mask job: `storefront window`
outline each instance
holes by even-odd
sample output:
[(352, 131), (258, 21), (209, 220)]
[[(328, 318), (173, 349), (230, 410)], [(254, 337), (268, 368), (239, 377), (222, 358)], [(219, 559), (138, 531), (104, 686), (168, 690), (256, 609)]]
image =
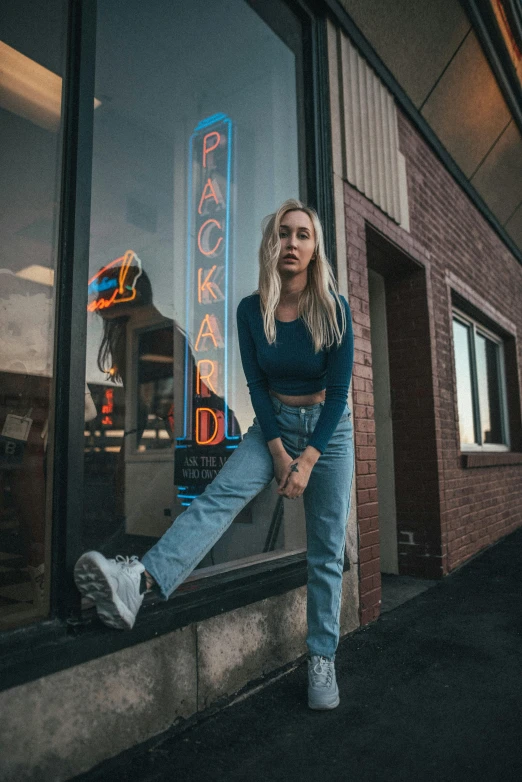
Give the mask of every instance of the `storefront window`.
[(48, 613), (50, 527), (45, 513), (50, 392), (53, 361), (54, 301), (60, 169), (61, 98), (66, 10), (65, 3), (57, 0), (34, 4), (7, 0), (2, 5), (2, 22), (0, 28), (0, 148), (2, 152), (0, 171), (0, 568), (0, 630)]
[[(122, 5), (100, 0), (98, 6), (95, 94), (100, 103), (94, 114), (94, 138), (88, 318), (87, 381), (98, 413), (85, 429), (85, 489), (84, 548), (98, 547), (110, 557), (117, 553), (142, 555), (215, 476), (251, 424), (254, 415), (240, 362), (235, 321), (237, 303), (257, 288), (261, 220), (287, 198), (300, 196), (299, 141), (296, 92), (301, 78), (296, 51), (268, 26), (244, 0), (189, 3), (144, 3), (133, 0)], [(195, 576), (305, 549), (305, 525), (301, 503), (283, 504), (272, 484), (245, 508), (200, 565)], [(301, 40), (298, 20), (288, 15), (289, 40)]]

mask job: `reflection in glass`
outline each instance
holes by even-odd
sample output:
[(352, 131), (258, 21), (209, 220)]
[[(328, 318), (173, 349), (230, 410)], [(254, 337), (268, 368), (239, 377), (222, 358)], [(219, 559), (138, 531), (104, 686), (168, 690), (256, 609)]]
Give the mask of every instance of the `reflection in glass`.
[(66, 7), (61, 0), (38, 4), (3, 4), (0, 50), (0, 148), (2, 152), (0, 171), (0, 376), (0, 630), (48, 612), (49, 563), (47, 557), (51, 530), (45, 516), (50, 404), (54, 332), (54, 282), (56, 258), (60, 171), (61, 78)]
[(458, 409), (460, 438), (461, 444), (472, 444), (476, 442), (474, 422), (472, 387), (471, 362), (470, 345), (471, 331), (470, 327), (454, 319), (453, 324), (454, 350), (456, 367)]
[[(243, 0), (221, 4), (205, 0), (197, 4), (166, 4), (158, 14), (153, 5), (131, 0), (123, 5), (101, 0), (98, 4), (96, 78), (95, 94), (102, 102), (95, 112), (88, 329), (87, 380), (97, 403), (98, 417), (86, 427), (84, 548), (98, 548), (111, 557), (116, 553), (143, 554), (213, 478), (252, 421), (253, 413), (241, 366), (235, 326), (236, 304), (257, 287), (261, 219), (286, 198), (299, 195), (299, 179), (295, 55)], [(238, 515), (237, 519), (200, 565), (206, 569), (305, 549), (304, 518), (300, 502), (283, 508), (272, 485)], [(123, 30), (133, 57), (114, 57), (114, 45)], [(202, 57), (201, 41), (213, 41)]]
[(481, 334), (476, 335), (476, 353), (477, 375), (479, 402), (482, 437), (482, 442), (498, 444), (503, 442), (501, 421), (499, 359), (498, 355), (499, 349), (498, 345)]
[(138, 452), (173, 447), (174, 427), (173, 404), (173, 327), (160, 327), (141, 333), (138, 337), (138, 351), (137, 422), (136, 438)]

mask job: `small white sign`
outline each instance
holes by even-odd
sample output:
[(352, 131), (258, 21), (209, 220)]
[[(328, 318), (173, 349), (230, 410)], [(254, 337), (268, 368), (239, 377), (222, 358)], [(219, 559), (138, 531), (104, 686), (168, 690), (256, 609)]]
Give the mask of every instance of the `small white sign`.
[(12, 414), (8, 414), (5, 421), (2, 432), (3, 436), (22, 441), (26, 443), (32, 423), (32, 418), (19, 416)]

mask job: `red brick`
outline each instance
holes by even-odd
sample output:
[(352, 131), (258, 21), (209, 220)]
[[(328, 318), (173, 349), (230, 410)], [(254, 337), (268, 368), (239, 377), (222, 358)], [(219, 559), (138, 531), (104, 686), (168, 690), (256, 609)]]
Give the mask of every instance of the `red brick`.
[(360, 599), (362, 608), (364, 609), (369, 608), (373, 606), (378, 605), (381, 599), (381, 592), (380, 588), (378, 588), (366, 593), (360, 595)]
[(359, 553), (359, 560), (361, 564), (366, 563), (375, 558), (374, 557), (371, 546), (367, 548), (360, 548)]
[(356, 446), (356, 455), (357, 459), (366, 460), (376, 460), (376, 450), (375, 446), (367, 446), (369, 447), (361, 446)]
[[(406, 159), (410, 215), (409, 234), (346, 182), (345, 186), (346, 240), (350, 303), (352, 308), (356, 348), (352, 387), (359, 531), (366, 548), (374, 558), (360, 564), (363, 591), (372, 592), (377, 586), (379, 559), (378, 541), (369, 545), (367, 536), (378, 531), (373, 383), (368, 292), (369, 226), (374, 226), (396, 254), (401, 251), (418, 263), (417, 271), (404, 278), (386, 278), (388, 337), (393, 394), (393, 421), (398, 533), (414, 531), (415, 546), (401, 545), (401, 572), (439, 577), (522, 524), (522, 466), (464, 469), (461, 464), (457, 426), (458, 416), (452, 342), (451, 299), (447, 275), (452, 273), (470, 287), (466, 295), (471, 305), (495, 322), (495, 311), (513, 325), (512, 332), (522, 333), (522, 268), (410, 122), (399, 112), (400, 148)], [(522, 363), (521, 345), (513, 340), (505, 343), (513, 448), (522, 447), (519, 376)], [(370, 621), (378, 615), (378, 607), (361, 607), (361, 622)]]
[(359, 505), (370, 502), (371, 501), (370, 494), (370, 490), (368, 489), (366, 490), (358, 490), (357, 493), (357, 501), (358, 505)]
[(361, 580), (359, 585), (360, 593), (366, 593), (372, 591), (375, 587), (374, 580), (375, 576), (369, 576), (362, 580)]
[(366, 488), (371, 488), (377, 486), (377, 477), (374, 473), (373, 475), (362, 475), (358, 476), (356, 481), (357, 483), (357, 487), (361, 489)]
[(371, 560), (360, 565), (359, 572), (361, 579), (369, 575), (373, 575), (380, 572), (380, 560)]
[(360, 544), (361, 548), (371, 546), (379, 543), (379, 530), (368, 532), (360, 535)]
[(380, 614), (380, 607), (381, 606), (377, 605), (365, 610), (360, 611), (360, 622), (362, 626), (370, 623), (378, 618)]
[(377, 515), (378, 506), (378, 502), (374, 502), (361, 505), (358, 509), (358, 518), (363, 519), (372, 516)]
[(355, 423), (355, 432), (366, 432), (375, 433), (375, 422), (372, 418), (371, 420), (367, 419), (357, 419)]

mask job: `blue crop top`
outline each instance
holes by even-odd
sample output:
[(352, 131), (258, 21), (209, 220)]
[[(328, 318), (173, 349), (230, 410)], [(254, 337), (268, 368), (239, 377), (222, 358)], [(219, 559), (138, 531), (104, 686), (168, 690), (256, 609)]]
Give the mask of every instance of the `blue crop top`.
[(241, 299), (237, 309), (238, 336), (242, 362), (254, 410), (267, 442), (281, 436), (270, 397), (269, 390), (286, 395), (307, 395), (326, 389), (325, 403), (314, 431), (309, 440), (309, 444), (318, 450), (324, 452), (345, 408), (353, 364), (353, 333), (350, 309), (345, 297), (340, 297), (346, 313), (346, 330), (342, 343), (316, 353), (311, 336), (302, 318), (288, 322), (276, 321), (276, 343), (269, 345), (265, 335), (259, 293)]

